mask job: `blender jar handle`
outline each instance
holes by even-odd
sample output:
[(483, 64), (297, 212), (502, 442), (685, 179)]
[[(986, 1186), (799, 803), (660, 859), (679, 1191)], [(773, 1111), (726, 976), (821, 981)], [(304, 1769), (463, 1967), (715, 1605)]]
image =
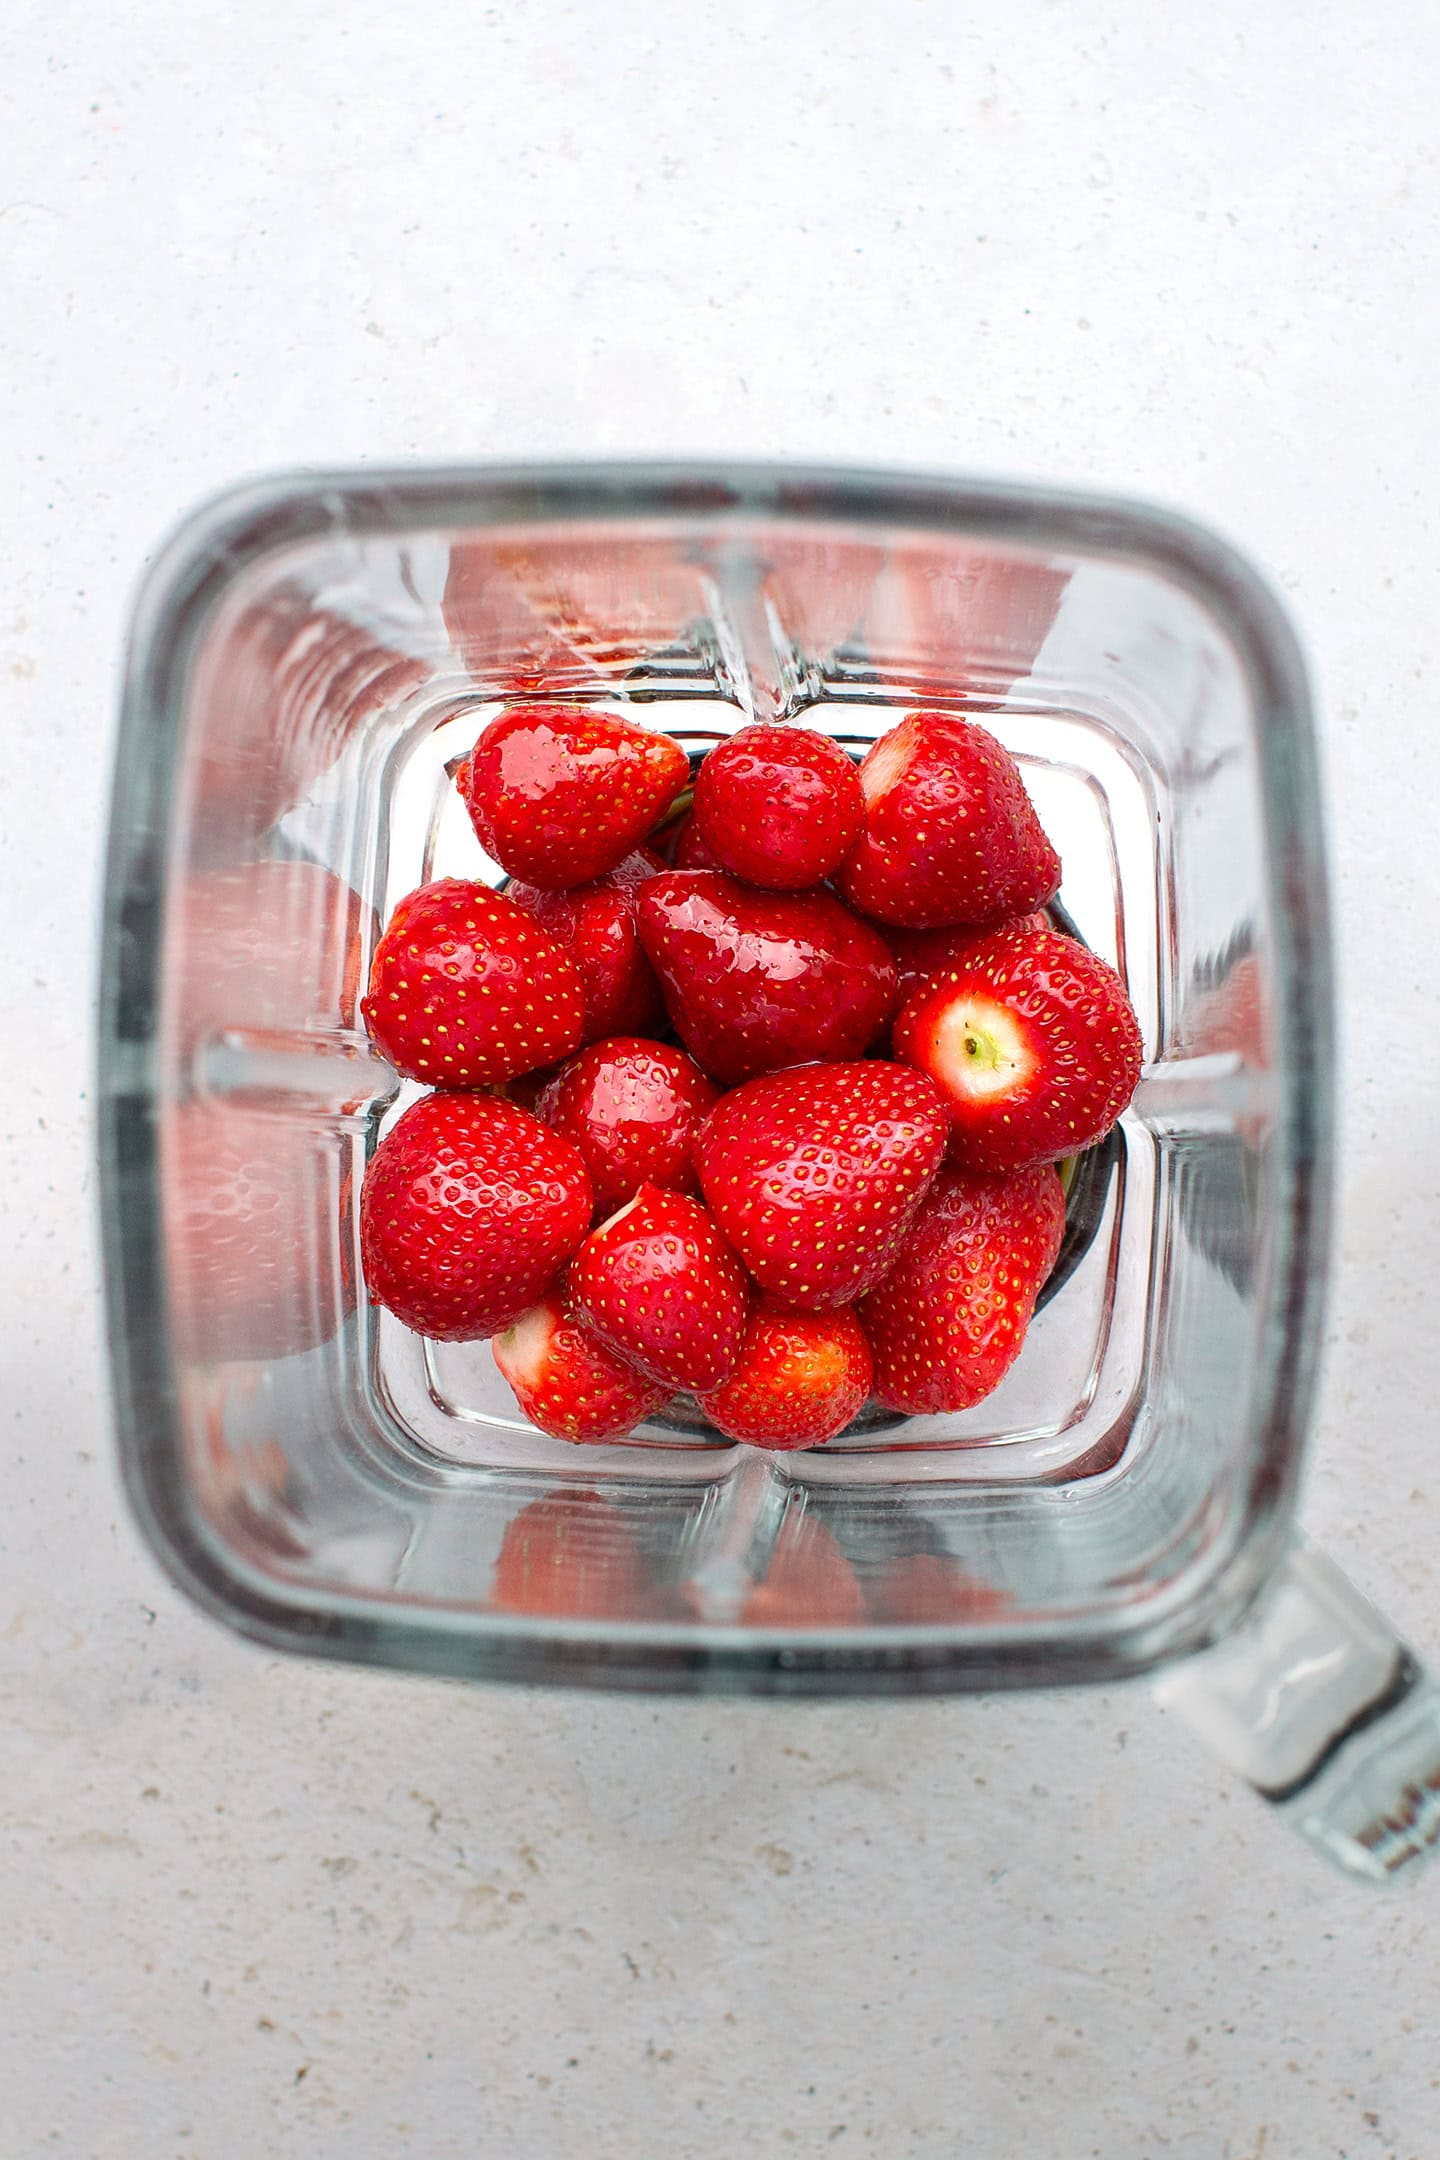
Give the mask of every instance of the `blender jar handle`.
[(1295, 1545), (1245, 1619), (1215, 1647), (1177, 1665), (1156, 1684), (1161, 1703), (1177, 1712), (1223, 1761), (1248, 1781), (1309, 1843), (1353, 1877), (1375, 1884), (1409, 1881), (1440, 1848), (1440, 1690), (1402, 1640), (1329, 1559), (1302, 1541)]

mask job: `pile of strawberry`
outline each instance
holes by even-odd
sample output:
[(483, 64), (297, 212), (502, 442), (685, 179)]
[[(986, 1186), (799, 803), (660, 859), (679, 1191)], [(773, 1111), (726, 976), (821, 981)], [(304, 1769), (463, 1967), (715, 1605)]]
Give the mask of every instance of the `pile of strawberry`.
[(372, 1157), (362, 1196), (362, 1253), (370, 1294), (420, 1334), (452, 1341), (494, 1336), (494, 1358), (529, 1418), (548, 1433), (580, 1442), (619, 1438), (683, 1390), (726, 1436), (777, 1449), (816, 1445), (844, 1430), (868, 1397), (902, 1413), (958, 1411), (986, 1396), (1013, 1362), (1062, 1238), (1065, 1205), (1055, 1163), (1102, 1138), (1128, 1103), (1140, 1073), (1140, 1031), (1116, 973), (1043, 914), (1061, 873), (1012, 758), (972, 720), (913, 712), (876, 743), (858, 769), (830, 739), (795, 723), (747, 726), (702, 761), (689, 814), (674, 814), (690, 772), (679, 744), (609, 714), (536, 704), (513, 708), (487, 726), (456, 779), (482, 847), (510, 876), (508, 890), (446, 878), (401, 901), (377, 948), (363, 1013), (376, 1046), (400, 1072), (434, 1089), (404, 1112)]

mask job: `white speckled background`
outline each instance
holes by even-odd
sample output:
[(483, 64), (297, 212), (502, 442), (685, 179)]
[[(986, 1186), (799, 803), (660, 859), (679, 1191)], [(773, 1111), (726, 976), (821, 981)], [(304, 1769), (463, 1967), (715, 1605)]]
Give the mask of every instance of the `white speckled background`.
[(243, 471), (298, 462), (609, 450), (792, 453), (1050, 475), (1162, 496), (1214, 521), (1271, 568), (1308, 637), (1322, 695), (1343, 959), (1344, 1219), (1327, 1383), (1307, 1520), (1415, 1639), (1438, 1653), (1437, 1017), (1440, 191), (1434, 120), (1440, 21), (1428, 0), (1180, 9), (1036, 0), (503, 4), (13, 0), (0, 19), (0, 1040), (4, 1040), (0, 1556), (1, 2153), (102, 2160), (716, 2160), (801, 2153), (990, 2160), (1432, 2160), (1440, 2146), (1440, 1885), (1391, 1903), (1333, 1880), (1136, 1694), (817, 1710), (491, 1694), (272, 1661), (205, 1624), (162, 1586), (122, 1508), (110, 1455), (98, 1335), (90, 1113), (92, 950), (118, 639), (143, 554), (194, 497)]

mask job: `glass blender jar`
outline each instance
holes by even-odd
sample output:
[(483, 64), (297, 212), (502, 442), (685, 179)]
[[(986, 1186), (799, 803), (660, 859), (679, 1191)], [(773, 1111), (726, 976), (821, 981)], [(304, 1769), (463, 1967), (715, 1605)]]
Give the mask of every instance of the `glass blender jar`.
[[(1294, 1527), (1321, 1334), (1332, 1179), (1330, 964), (1325, 875), (1308, 692), (1293, 637), (1264, 585), (1231, 549), (1182, 519), (1114, 501), (938, 477), (759, 466), (594, 465), (294, 477), (237, 488), (191, 517), (149, 573), (133, 622), (116, 780), (102, 967), (101, 1104), (110, 1323), (120, 1441), (132, 1504), (163, 1566), (206, 1609), (266, 1645), (459, 1677), (790, 1695), (919, 1694), (1159, 1675), (1162, 1690), (1315, 1844), (1368, 1880), (1409, 1872), (1440, 1832), (1440, 1717), (1408, 1650)], [(496, 1374), (487, 1344), (426, 1344), (367, 1303), (359, 1286), (357, 1207), (366, 1154), (412, 1094), (369, 1047), (358, 1011), (373, 945), (394, 902), (431, 876), (490, 876), (450, 779), (484, 722), (510, 700), (537, 695), (608, 707), (674, 735), (694, 756), (755, 717), (803, 719), (856, 753), (915, 707), (975, 713), (1014, 753), (1065, 867), (1061, 901), (1078, 933), (1123, 972), (1146, 1037), (1145, 1076), (1114, 1140), (1078, 1166), (1063, 1257), (1019, 1363), (992, 1397), (963, 1415), (906, 1420), (874, 1411), (825, 1449), (779, 1456), (729, 1444), (682, 1403), (623, 1443), (577, 1449), (533, 1431)]]

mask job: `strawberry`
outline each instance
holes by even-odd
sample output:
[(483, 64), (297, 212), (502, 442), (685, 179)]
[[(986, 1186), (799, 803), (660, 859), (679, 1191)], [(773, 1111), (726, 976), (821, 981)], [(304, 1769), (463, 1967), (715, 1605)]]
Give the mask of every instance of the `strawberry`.
[(839, 889), (853, 907), (888, 924), (919, 928), (985, 922), (1035, 908), (1052, 898), (1060, 882), (1060, 860), (1043, 832), (1015, 762), (992, 735), (972, 721), (939, 713), (911, 713), (874, 745), (861, 765), (859, 777), (866, 804), (865, 831), (838, 875)]
[(680, 870), (708, 869), (719, 870), (723, 867), (706, 841), (691, 810), (682, 816), (664, 835), (663, 850), (671, 867)]
[(506, 1099), (436, 1092), (410, 1105), (381, 1143), (367, 1168), (361, 1199), (361, 1251), (369, 1294), (419, 1334), (454, 1342), (482, 1338), (510, 1326), (535, 1303), (582, 1238), (591, 1215), (591, 1189), (583, 1161), (570, 1142)]
[(1055, 1263), (1064, 1229), (1066, 1203), (1054, 1168), (1043, 1164), (1006, 1175), (990, 1177), (947, 1168), (931, 1187), (892, 1270), (858, 1308), (874, 1354), (874, 1397), (886, 1406), (912, 1415), (960, 1411), (973, 1406), (996, 1387), (1020, 1351), (1039, 1291)]
[(712, 1423), (728, 1437), (779, 1451), (817, 1446), (844, 1430), (864, 1403), (870, 1387), (871, 1355), (861, 1327), (848, 1311), (823, 1314), (791, 1310), (763, 1298), (750, 1313), (737, 1362), (719, 1389), (700, 1395), (700, 1404)]
[(633, 1367), (620, 1361), (592, 1333), (567, 1313), (554, 1289), (493, 1340), (492, 1352), (496, 1366), (511, 1387), (522, 1410), (535, 1426), (553, 1437), (574, 1442), (599, 1442), (624, 1437), (664, 1402), (668, 1389), (643, 1378)]
[(923, 930), (890, 929), (886, 937), (897, 969), (897, 1005), (902, 1007), (918, 989), (969, 958), (999, 929), (1049, 929), (1050, 919), (1042, 909), (994, 925), (962, 926)]
[(1138, 1023), (1116, 972), (1076, 940), (1050, 930), (998, 932), (961, 964), (910, 998), (895, 1024), (895, 1055), (931, 1076), (947, 1098), (953, 1122), (950, 1160), (977, 1170), (1010, 1170), (1076, 1153), (1109, 1132), (1134, 1092), (1141, 1072), (1142, 1042)]
[(795, 724), (778, 723), (747, 726), (711, 751), (702, 764), (696, 781), (693, 816), (700, 835), (722, 869), (756, 886), (785, 892), (817, 885), (837, 869), (859, 837), (864, 823), (865, 804), (855, 766), (831, 737)]
[(589, 1235), (566, 1272), (566, 1291), (572, 1310), (605, 1344), (647, 1376), (670, 1388), (697, 1391), (716, 1387), (728, 1374), (738, 1354), (749, 1301), (745, 1272), (704, 1207), (687, 1196), (644, 1184), (635, 1198)]
[(399, 903), (376, 950), (362, 1010), (372, 1041), (402, 1074), (451, 1089), (487, 1086), (562, 1058), (577, 1047), (583, 1035), (584, 1003), (580, 978), (570, 957), (531, 916), (482, 884), (446, 878), (421, 888)]
[(588, 883), (617, 867), (645, 838), (689, 779), (686, 753), (668, 737), (604, 712), (538, 704), (516, 707), (488, 723), (455, 779), (482, 848), (509, 873), (550, 891)]
[(825, 890), (780, 895), (753, 890), (721, 872), (673, 871), (650, 880), (641, 890), (637, 910), (641, 942), (660, 977), (669, 1014), (686, 1046), (701, 1066), (724, 1085), (806, 1061), (859, 1056), (877, 1038), (894, 1006), (894, 965), (882, 938)]
[(663, 1023), (664, 1007), (658, 982), (640, 944), (635, 921), (635, 904), (639, 887), (665, 867), (659, 856), (640, 848), (592, 884), (557, 892), (512, 879), (505, 896), (533, 917), (571, 957), (580, 975), (585, 1004), (584, 1041), (593, 1043), (618, 1034), (648, 1035)]
[(654, 1588), (637, 1534), (624, 1512), (592, 1490), (567, 1489), (528, 1503), (507, 1523), (495, 1564), (489, 1603), (497, 1610), (577, 1621), (644, 1617), (654, 1609)]
[(605, 1218), (635, 1196), (642, 1184), (699, 1194), (690, 1152), (693, 1135), (718, 1097), (717, 1089), (681, 1049), (634, 1037), (618, 1037), (582, 1050), (553, 1076), (536, 1106), (536, 1115), (576, 1144), (591, 1175), (597, 1215)]
[(706, 1119), (695, 1144), (695, 1158), (705, 1196), (720, 1227), (765, 1291), (785, 1304), (813, 1311), (833, 1310), (873, 1287), (891, 1267), (927, 1187), (940, 1165), (948, 1135), (944, 1101), (926, 1077), (878, 1062), (819, 1064), (758, 1078), (725, 1097)]

